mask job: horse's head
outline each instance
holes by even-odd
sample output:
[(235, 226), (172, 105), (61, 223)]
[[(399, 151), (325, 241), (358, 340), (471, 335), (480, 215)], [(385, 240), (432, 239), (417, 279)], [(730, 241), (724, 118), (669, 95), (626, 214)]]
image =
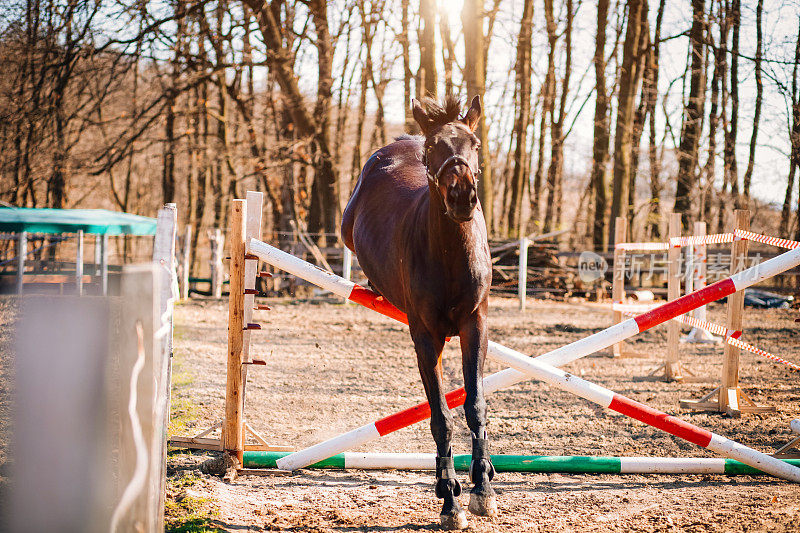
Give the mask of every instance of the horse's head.
[(474, 133), (481, 113), (481, 105), (479, 96), (475, 96), (465, 116), (459, 119), (460, 106), (456, 98), (448, 97), (443, 106), (426, 97), (422, 104), (417, 100), (413, 100), (413, 115), (425, 137), (423, 161), (427, 170), (430, 187), (438, 191), (446, 215), (457, 222), (465, 222), (472, 219), (478, 202), (477, 186), (479, 170), (478, 153), (480, 142)]

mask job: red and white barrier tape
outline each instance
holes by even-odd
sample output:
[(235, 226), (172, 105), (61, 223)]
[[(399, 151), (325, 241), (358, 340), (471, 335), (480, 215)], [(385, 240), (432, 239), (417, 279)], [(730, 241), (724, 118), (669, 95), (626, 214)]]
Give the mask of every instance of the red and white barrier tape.
[(687, 236), (670, 238), (669, 243), (619, 243), (615, 245), (615, 249), (629, 251), (665, 251), (673, 247), (681, 247), (714, 244), (730, 243), (738, 238), (751, 240), (753, 241), (789, 249), (793, 249), (800, 248), (800, 242), (781, 238), (767, 236), (748, 231), (738, 229), (731, 233), (716, 234), (701, 236)]
[(671, 246), (667, 243), (617, 243), (614, 248), (618, 250), (631, 251), (667, 251)]
[(734, 233), (724, 233), (722, 234), (715, 234), (700, 236), (694, 236), (674, 237), (670, 239), (670, 245), (674, 247), (680, 247), (727, 243), (733, 242), (735, 238)]
[(737, 229), (734, 233), (736, 237), (750, 240), (761, 243), (775, 246), (790, 249), (800, 248), (800, 242), (791, 240), (767, 236), (743, 230)]
[(731, 345), (758, 355), (760, 355), (771, 360), (788, 366), (795, 371), (800, 371), (800, 365), (790, 362), (747, 343), (737, 338), (730, 337), (726, 337), (726, 342)]
[[(795, 371), (800, 371), (800, 365), (793, 363), (743, 341), (739, 338), (742, 334), (741, 330), (732, 332), (723, 326), (703, 321), (687, 315), (681, 315), (672, 319), (690, 326), (705, 330), (723, 337), (726, 343), (741, 349), (767, 358), (775, 362), (783, 364)], [(632, 310), (637, 308), (640, 312), (649, 310), (657, 306), (643, 305), (619, 304), (613, 304), (613, 309), (619, 311), (624, 315), (629, 316), (635, 316), (638, 314)]]

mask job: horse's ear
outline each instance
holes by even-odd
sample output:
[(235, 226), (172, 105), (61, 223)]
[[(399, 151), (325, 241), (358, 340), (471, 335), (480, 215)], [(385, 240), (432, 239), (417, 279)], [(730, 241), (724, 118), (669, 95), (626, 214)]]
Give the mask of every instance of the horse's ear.
[(474, 133), (478, 125), (479, 118), (481, 114), (481, 104), (479, 95), (476, 95), (473, 99), (471, 103), (470, 107), (462, 120)]
[(412, 99), (412, 111), (414, 119), (418, 124), (422, 133), (427, 136), (432, 126), (433, 122), (429, 117), (427, 113), (417, 99)]

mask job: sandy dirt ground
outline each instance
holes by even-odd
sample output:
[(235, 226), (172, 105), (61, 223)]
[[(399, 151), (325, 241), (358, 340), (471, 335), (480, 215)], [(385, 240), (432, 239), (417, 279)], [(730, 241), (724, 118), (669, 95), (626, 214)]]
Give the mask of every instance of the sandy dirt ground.
[[(252, 356), (268, 363), (249, 370), (246, 393), (246, 420), (272, 443), (302, 448), (422, 401), (424, 396), (406, 327), (360, 307), (328, 301), (266, 300), (273, 310), (255, 312), (264, 329), (253, 334)], [(768, 477), (730, 477), (719, 475), (576, 475), (499, 473), (495, 479), (500, 515), (493, 519), (469, 516), (472, 531), (800, 531), (800, 486)], [(412, 531), (438, 529), (439, 501), (433, 496), (433, 472), (304, 470), (289, 476), (241, 476), (232, 483), (204, 474), (192, 490), (215, 501), (220, 511), (213, 523), (228, 531)], [(770, 452), (790, 440), (789, 421), (800, 416), (800, 375), (752, 354), (741, 354), (741, 385), (757, 402), (779, 406), (779, 413), (734, 418), (680, 410), (678, 399), (699, 398), (717, 386), (722, 365), (721, 346), (681, 345), (681, 358), (700, 379), (675, 384), (643, 379), (665, 356), (666, 328), (660, 327), (636, 337), (629, 346), (637, 355), (614, 359), (602, 352), (567, 365), (571, 372), (752, 447)], [(544, 384), (532, 380), (488, 396), (491, 453), (555, 455), (607, 455), (691, 457), (713, 456), (707, 451)], [(183, 431), (194, 434), (223, 417), (224, 404), (227, 310), (225, 301), (193, 300), (176, 308), (175, 361), (177, 372), (190, 377), (173, 387), (173, 405), (191, 405), (194, 418)], [(521, 313), (513, 299), (492, 298), (490, 314), (490, 339), (535, 356), (609, 326), (611, 313), (596, 304), (535, 300)], [(800, 363), (798, 311), (746, 309), (744, 340)], [(352, 451), (435, 452), (427, 423), (419, 423)], [(172, 477), (195, 473), (209, 454), (171, 453), (168, 463)], [(444, 353), (445, 377), (450, 389), (462, 385), (458, 344), (450, 342)], [(454, 453), (469, 453), (469, 435), (461, 409), (457, 409)], [(724, 306), (712, 305), (708, 314), (713, 321), (724, 322)], [(469, 483), (462, 472), (462, 505), (467, 508)], [(499, 364), (489, 361), (485, 372), (501, 370)]]

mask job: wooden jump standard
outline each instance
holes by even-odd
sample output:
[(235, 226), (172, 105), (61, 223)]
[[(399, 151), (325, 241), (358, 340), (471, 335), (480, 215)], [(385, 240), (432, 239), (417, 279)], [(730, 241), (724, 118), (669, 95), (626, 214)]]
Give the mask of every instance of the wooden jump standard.
[[(252, 322), (253, 310), (270, 310), (265, 306), (255, 306), (256, 279), (259, 275), (257, 257), (245, 255), (245, 239), (260, 237), (262, 232), (263, 193), (248, 191), (246, 200), (240, 199), (233, 200), (229, 219), (230, 227), (228, 235), (230, 250), (230, 281), (227, 376), (225, 418), (193, 437), (172, 437), (169, 442), (173, 446), (198, 449), (233, 450), (232, 456), (241, 464), (242, 451), (291, 451), (292, 447), (271, 445), (244, 420), (245, 387), (248, 365), (264, 365), (264, 361), (250, 359), (250, 332), (261, 327)], [(218, 292), (221, 285), (222, 268), (216, 269), (217, 282), (211, 284)], [(221, 437), (217, 439), (208, 435), (221, 428)], [(215, 259), (221, 263), (221, 250), (216, 246)], [(258, 442), (251, 444), (246, 444), (246, 433)], [(216, 244), (222, 243), (221, 232), (217, 230)]]
[[(709, 302), (720, 299), (800, 264), (800, 249), (796, 249), (663, 305), (648, 312), (536, 358), (532, 358), (490, 341), (488, 355), (513, 367), (484, 378), (484, 389), (488, 393), (531, 378), (535, 378), (663, 430), (725, 456), (784, 479), (800, 482), (800, 469), (784, 462), (651, 408), (607, 389), (557, 369), (552, 365), (562, 365), (621, 341)], [(334, 293), (405, 323), (405, 315), (375, 293), (323, 270), (256, 239), (250, 239), (249, 252), (275, 267), (280, 268)], [(291, 454), (277, 461), (278, 468), (292, 470), (307, 466), (426, 418), (431, 414), (426, 402), (306, 449)], [(447, 393), (448, 404), (452, 409), (464, 403), (464, 388)], [(228, 449), (229, 453), (241, 457), (241, 449)]]

